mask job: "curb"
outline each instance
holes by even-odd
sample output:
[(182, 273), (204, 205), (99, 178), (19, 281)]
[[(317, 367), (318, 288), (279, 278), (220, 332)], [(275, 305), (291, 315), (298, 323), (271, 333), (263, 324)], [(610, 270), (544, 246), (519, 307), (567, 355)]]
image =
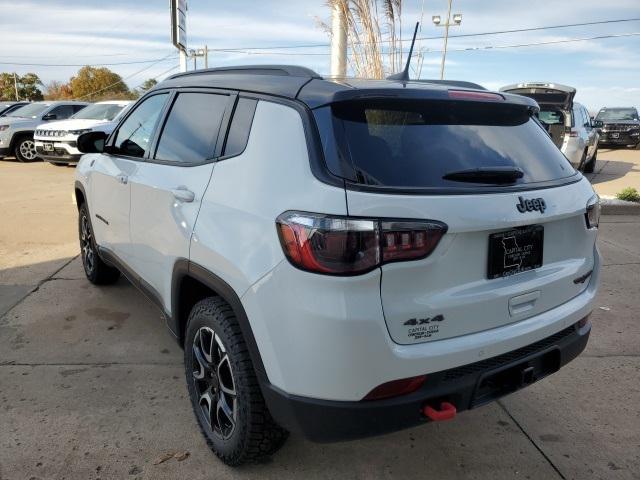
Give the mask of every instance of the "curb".
[(640, 203), (626, 201), (614, 199), (601, 198), (601, 215), (640, 215)]

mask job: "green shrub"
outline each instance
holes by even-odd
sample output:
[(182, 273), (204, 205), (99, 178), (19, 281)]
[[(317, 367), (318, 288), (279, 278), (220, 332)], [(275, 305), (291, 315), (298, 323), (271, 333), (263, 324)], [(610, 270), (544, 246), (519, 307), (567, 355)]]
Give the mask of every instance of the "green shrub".
[(615, 198), (622, 200), (636, 202), (640, 202), (640, 192), (636, 188), (632, 187), (627, 187), (617, 194)]

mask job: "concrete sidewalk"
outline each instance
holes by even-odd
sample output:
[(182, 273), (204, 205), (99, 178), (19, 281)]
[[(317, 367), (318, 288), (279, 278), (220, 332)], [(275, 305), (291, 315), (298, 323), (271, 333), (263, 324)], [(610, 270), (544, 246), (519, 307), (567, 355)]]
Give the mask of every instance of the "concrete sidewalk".
[[(593, 332), (586, 351), (560, 372), (500, 401), (462, 414), (455, 420), (355, 442), (317, 445), (293, 435), (282, 450), (268, 462), (233, 470), (224, 466), (210, 452), (197, 427), (187, 395), (181, 351), (168, 332), (158, 310), (123, 278), (114, 286), (96, 287), (88, 283), (77, 255), (76, 210), (70, 199), (73, 171), (40, 164), (8, 164), (0, 165), (0, 201), (4, 223), (0, 233), (0, 301), (0, 348), (0, 480), (47, 479), (173, 479), (178, 478), (255, 479), (413, 478), (462, 479), (640, 479), (640, 323), (636, 320), (640, 304), (638, 281), (640, 274), (640, 216), (602, 216), (599, 243), (603, 256), (602, 283), (593, 317)], [(190, 452), (184, 461), (157, 462), (167, 452)], [(615, 159), (638, 153), (614, 151)]]
[(600, 148), (598, 152), (598, 159), (594, 173), (584, 175), (590, 180), (598, 194), (603, 198), (615, 198), (615, 195), (627, 187), (633, 187), (640, 191), (640, 150), (627, 148), (608, 149)]

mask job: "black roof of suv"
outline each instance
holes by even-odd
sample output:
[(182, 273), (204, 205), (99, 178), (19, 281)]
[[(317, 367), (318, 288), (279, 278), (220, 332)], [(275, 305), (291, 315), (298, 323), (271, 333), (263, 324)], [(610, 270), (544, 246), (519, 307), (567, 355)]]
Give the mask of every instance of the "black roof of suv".
[[(312, 70), (304, 67), (285, 65), (253, 65), (215, 68), (192, 71), (173, 75), (154, 88), (187, 87), (209, 87), (259, 93), (300, 100), (310, 108), (314, 108), (338, 101), (367, 97), (374, 97), (378, 96), (393, 97), (396, 90), (398, 97), (449, 100), (448, 90), (458, 90), (475, 91), (479, 93), (488, 94), (487, 90), (475, 83), (461, 81), (423, 80), (404, 82), (399, 80), (325, 79)], [(494, 93), (510, 103), (537, 108), (536, 102), (525, 97), (504, 93)]]

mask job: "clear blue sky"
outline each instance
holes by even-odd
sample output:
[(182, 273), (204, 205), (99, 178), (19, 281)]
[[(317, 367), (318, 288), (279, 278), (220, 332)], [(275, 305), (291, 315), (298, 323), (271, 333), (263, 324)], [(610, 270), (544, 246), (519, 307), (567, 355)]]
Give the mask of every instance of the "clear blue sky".
[[(79, 67), (19, 66), (14, 63), (114, 63), (167, 58), (155, 64), (148, 63), (108, 66), (124, 77), (131, 87), (135, 87), (147, 78), (159, 75), (178, 63), (169, 40), (169, 0), (147, 0), (135, 2), (124, 0), (30, 0), (0, 1), (0, 71), (35, 72), (47, 83), (52, 80), (66, 81)], [(594, 111), (605, 105), (640, 105), (640, 36), (531, 47), (497, 49), (486, 51), (458, 51), (470, 47), (498, 46), (615, 34), (640, 32), (640, 21), (625, 23), (476, 37), (450, 39), (446, 77), (474, 81), (491, 88), (526, 80), (559, 82), (578, 88), (578, 99)], [(329, 12), (324, 0), (270, 1), (237, 0), (229, 2), (206, 0), (189, 0), (188, 34), (190, 47), (195, 48), (208, 44), (209, 48), (270, 47), (288, 45), (327, 44), (328, 38), (318, 26), (318, 20), (329, 21)], [(452, 35), (603, 20), (640, 17), (640, 0), (536, 0), (454, 0), (454, 11), (463, 13), (463, 25), (451, 30)], [(283, 55), (261, 54), (257, 52), (218, 52), (210, 55), (210, 66), (255, 63), (291, 63), (309, 66), (321, 73), (329, 72), (328, 46), (279, 51)], [(443, 29), (434, 27), (430, 20), (432, 14), (446, 14), (446, 0), (424, 0), (425, 20), (421, 36), (440, 36)], [(419, 19), (423, 0), (412, 0), (403, 3), (404, 36), (410, 36), (411, 24)], [(438, 75), (440, 52), (426, 53), (422, 78), (432, 78)], [(442, 40), (422, 41), (422, 49), (440, 50)]]

